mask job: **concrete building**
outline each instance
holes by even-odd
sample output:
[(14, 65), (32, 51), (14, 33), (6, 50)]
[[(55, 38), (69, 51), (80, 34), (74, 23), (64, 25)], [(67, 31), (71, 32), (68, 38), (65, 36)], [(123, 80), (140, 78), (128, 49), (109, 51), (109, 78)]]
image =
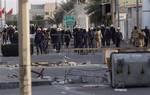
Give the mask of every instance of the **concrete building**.
[[(137, 25), (137, 9), (136, 0), (128, 0), (124, 1), (126, 0), (121, 0), (120, 5), (120, 24), (121, 30), (123, 34), (123, 36), (125, 40), (130, 39), (131, 35), (131, 34), (133, 27)], [(139, 9), (139, 28), (142, 28), (142, 0), (139, 0), (139, 7), (138, 5)]]
[(44, 7), (45, 15), (44, 14), (44, 19), (53, 19), (54, 17), (54, 16), (56, 5), (55, 3), (46, 3)]
[(145, 26), (149, 26), (150, 29), (150, 0), (143, 0), (142, 14), (142, 20), (143, 18), (142, 22), (143, 28)]
[(54, 17), (54, 14), (56, 6), (56, 4), (54, 3), (44, 3), (46, 4), (32, 5), (31, 4), (30, 15), (30, 20), (34, 20), (36, 16), (40, 16), (44, 18), (44, 20), (51, 19), (55, 18)]
[(40, 4), (38, 5), (31, 5), (30, 14), (30, 20), (33, 20), (37, 17), (35, 16), (40, 16), (44, 18), (45, 14), (44, 6), (46, 6), (44, 4)]
[[(129, 5), (133, 4), (137, 4), (136, 3), (137, 0), (120, 0), (120, 6), (124, 6), (125, 4)], [(142, 3), (143, 0), (138, 0), (140, 4), (141, 3)]]

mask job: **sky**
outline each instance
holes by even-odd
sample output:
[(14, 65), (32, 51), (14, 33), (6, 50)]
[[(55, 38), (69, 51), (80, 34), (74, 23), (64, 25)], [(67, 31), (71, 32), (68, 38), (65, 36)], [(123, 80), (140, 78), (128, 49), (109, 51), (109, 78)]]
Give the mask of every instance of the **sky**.
[[(18, 12), (17, 11), (17, 4), (18, 0), (6, 0), (7, 11), (11, 9), (12, 7), (14, 9), (13, 12), (14, 13)], [(46, 2), (55, 2), (55, 0), (29, 0), (30, 4), (42, 4)], [(2, 6), (4, 5), (4, 0), (0, 0), (1, 1), (3, 5)], [(63, 1), (65, 0), (56, 0), (59, 2)]]

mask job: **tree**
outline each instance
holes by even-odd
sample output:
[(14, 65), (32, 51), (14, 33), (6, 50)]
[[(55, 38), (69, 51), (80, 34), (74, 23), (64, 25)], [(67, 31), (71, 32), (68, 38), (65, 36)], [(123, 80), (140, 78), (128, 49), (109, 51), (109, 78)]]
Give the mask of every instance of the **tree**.
[(39, 15), (35, 16), (34, 20), (44, 20), (44, 17)]
[[(109, 6), (111, 5), (109, 4), (110, 5), (106, 4), (103, 5), (103, 0), (90, 0), (90, 3), (84, 8), (87, 10), (87, 14), (88, 14), (90, 18), (90, 22), (95, 23), (97, 25), (102, 24), (106, 24), (107, 25), (111, 23), (110, 21), (111, 19), (110, 15), (108, 15), (110, 8)], [(106, 9), (103, 9), (104, 8)]]
[(56, 8), (56, 13), (54, 14), (55, 20), (55, 21), (57, 25), (63, 22), (63, 19), (64, 15), (73, 9), (75, 4), (76, 0), (67, 0), (67, 2), (62, 1), (59, 8), (57, 10)]

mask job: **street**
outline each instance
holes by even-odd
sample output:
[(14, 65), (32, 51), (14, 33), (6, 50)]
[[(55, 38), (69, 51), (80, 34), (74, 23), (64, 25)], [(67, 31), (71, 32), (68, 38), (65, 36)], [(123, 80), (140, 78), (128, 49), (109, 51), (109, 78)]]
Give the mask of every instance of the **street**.
[[(150, 88), (149, 87), (135, 88), (127, 88), (126, 91), (115, 91), (115, 89), (113, 89), (107, 85), (107, 86), (94, 87), (93, 88), (91, 87), (87, 88), (89, 87), (84, 88), (77, 86), (72, 86), (74, 85), (69, 86), (65, 85), (51, 85), (53, 86), (48, 85), (50, 86), (45, 86), (35, 87), (31, 88), (33, 89), (33, 95), (149, 95), (150, 92)], [(9, 89), (5, 90), (0, 90), (0, 95), (20, 95), (19, 93), (19, 89)]]
[(0, 52), (0, 95), (150, 95), (150, 20), (150, 0), (21, 0), (10, 2), (12, 0), (0, 0)]

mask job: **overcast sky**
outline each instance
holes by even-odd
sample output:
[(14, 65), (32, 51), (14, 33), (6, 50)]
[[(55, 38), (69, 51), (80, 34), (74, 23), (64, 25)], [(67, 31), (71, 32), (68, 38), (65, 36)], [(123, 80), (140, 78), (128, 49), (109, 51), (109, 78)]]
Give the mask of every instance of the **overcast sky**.
[[(7, 11), (11, 9), (12, 7), (14, 9), (14, 13), (16, 13), (17, 9), (17, 4), (18, 0), (6, 0), (7, 4), (6, 2), (7, 10)], [(55, 2), (55, 0), (29, 0), (31, 5), (31, 3), (34, 4), (41, 4), (47, 2)], [(4, 6), (4, 0), (1, 0), (1, 1)], [(66, 0), (57, 0), (59, 2), (64, 1)]]

